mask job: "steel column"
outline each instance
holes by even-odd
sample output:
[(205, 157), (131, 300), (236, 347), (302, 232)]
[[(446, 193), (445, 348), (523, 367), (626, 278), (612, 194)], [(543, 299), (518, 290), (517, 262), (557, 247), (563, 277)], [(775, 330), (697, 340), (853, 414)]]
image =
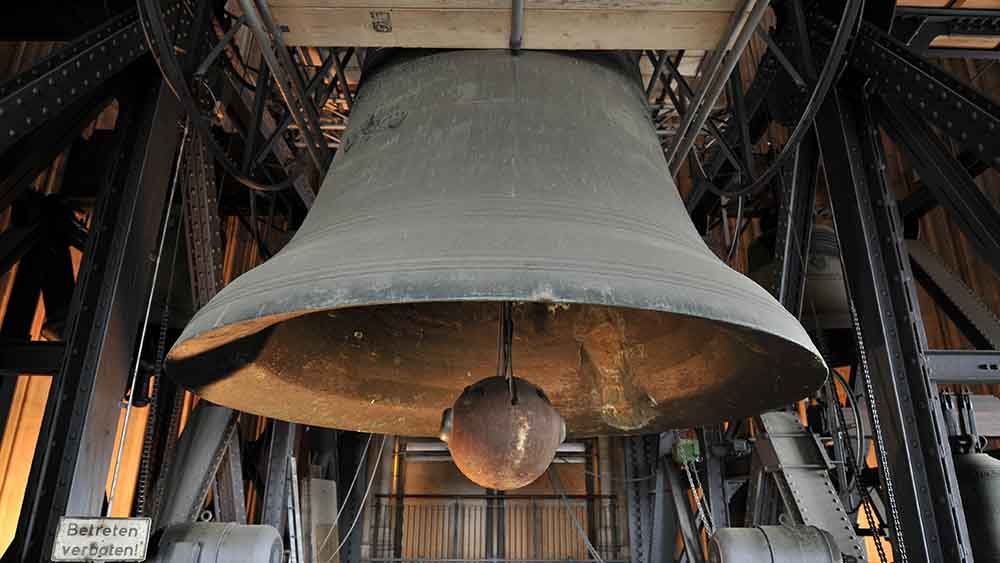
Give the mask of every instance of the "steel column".
[[(5, 560), (40, 560), (48, 556), (58, 519), (64, 515), (94, 516), (100, 514), (104, 503), (104, 489), (112, 454), (114, 434), (141, 315), (143, 298), (149, 290), (151, 267), (149, 259), (157, 241), (157, 218), (162, 216), (172, 159), (177, 144), (179, 111), (175, 99), (157, 78), (153, 85), (139, 88), (138, 106), (131, 109), (132, 100), (122, 99), (123, 114), (119, 121), (122, 155), (127, 157), (110, 177), (97, 207), (73, 299), (72, 316), (66, 331), (67, 356), (53, 381), (14, 544), (8, 550)], [(144, 73), (138, 83), (150, 84)]]
[(293, 455), (295, 435), (297, 424), (275, 420), (271, 424), (271, 430), (267, 461), (263, 505), (260, 523), (273, 526), (282, 534), (286, 521), (286, 478), (289, 466), (289, 458)]
[(862, 361), (870, 395), (875, 397), (872, 416), (880, 451), (884, 451), (880, 464), (896, 539), (893, 546), (897, 561), (959, 562), (971, 559), (962, 503), (954, 486), (955, 475), (937, 395), (923, 355), (926, 341), (894, 197), (886, 184), (880, 137), (864, 102), (850, 99), (839, 89), (828, 97), (816, 121), (835, 223), (841, 247), (846, 279), (860, 325)]
[(794, 149), (796, 153), (781, 178), (782, 190), (775, 253), (778, 265), (774, 295), (792, 315), (801, 316), (813, 225), (819, 150), (815, 137), (809, 135)]
[(629, 480), (626, 485), (626, 502), (628, 518), (630, 559), (633, 563), (654, 563), (649, 554), (653, 525), (653, 493), (649, 476), (655, 474), (657, 454), (656, 436), (632, 436), (623, 438), (625, 453), (625, 474)]

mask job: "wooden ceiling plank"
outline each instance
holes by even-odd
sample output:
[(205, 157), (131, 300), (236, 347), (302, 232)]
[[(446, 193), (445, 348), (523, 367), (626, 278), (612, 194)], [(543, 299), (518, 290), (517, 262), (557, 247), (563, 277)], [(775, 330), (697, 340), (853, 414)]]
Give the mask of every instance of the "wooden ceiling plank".
[[(283, 26), (283, 37), (289, 46), (421, 47), (426, 48), (508, 48), (511, 20), (510, 9), (428, 9), (368, 7), (338, 8), (284, 8), (275, 6), (272, 11), (278, 24)], [(732, 17), (730, 12), (639, 10), (631, 9), (567, 10), (527, 9), (525, 14), (523, 44), (524, 49), (582, 49), (605, 50), (632, 49), (714, 49)]]

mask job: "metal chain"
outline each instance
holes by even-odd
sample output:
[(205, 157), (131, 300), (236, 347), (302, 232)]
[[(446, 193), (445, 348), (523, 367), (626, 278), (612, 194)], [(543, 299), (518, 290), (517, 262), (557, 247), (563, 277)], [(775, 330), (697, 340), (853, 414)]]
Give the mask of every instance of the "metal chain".
[(874, 542), (876, 550), (878, 554), (880, 563), (888, 563), (888, 559), (881, 541), (881, 536), (878, 532), (877, 522), (876, 522), (870, 503), (870, 496), (863, 500), (862, 504), (865, 514), (867, 522), (874, 535)]
[[(157, 428), (159, 391), (166, 351), (166, 344), (170, 311), (170, 305), (175, 278), (178, 252), (181, 243), (180, 238), (183, 228), (178, 220), (170, 264), (170, 268), (167, 286), (161, 314), (153, 374), (153, 383), (149, 399), (149, 410), (143, 438), (136, 492), (136, 514), (146, 516), (146, 507), (147, 493), (151, 484), (153, 448), (158, 435)], [(183, 203), (184, 195), (182, 190), (181, 197)]]
[(696, 517), (702, 525), (708, 532), (710, 536), (714, 535), (715, 529), (709, 511), (703, 507), (702, 499), (698, 492), (699, 488), (696, 488), (695, 483), (690, 466), (691, 461), (682, 465), (687, 478), (688, 483), (696, 503)]
[(871, 418), (871, 424), (874, 434), (879, 467), (883, 477), (894, 538), (895, 550), (899, 555), (899, 563), (908, 561), (904, 542), (900, 539), (902, 535), (902, 525), (895, 497), (895, 487), (891, 475), (887, 452), (880, 422), (871, 375), (863, 343), (860, 324), (856, 310), (852, 301), (850, 305), (851, 320), (855, 336), (860, 368), (864, 379), (866, 395), (869, 403), (869, 410)]

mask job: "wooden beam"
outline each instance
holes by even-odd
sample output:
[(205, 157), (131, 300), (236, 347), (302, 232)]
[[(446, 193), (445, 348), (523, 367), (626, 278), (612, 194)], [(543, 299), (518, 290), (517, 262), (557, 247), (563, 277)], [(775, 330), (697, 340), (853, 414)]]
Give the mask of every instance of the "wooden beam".
[[(525, 0), (525, 10), (626, 10), (683, 12), (702, 11), (715, 12), (719, 11), (733, 13), (741, 4), (741, 0)], [(268, 5), (273, 8), (357, 8), (380, 9), (398, 8), (427, 9), (505, 10), (509, 12), (511, 5), (510, 0), (309, 0), (269, 0)]]
[[(386, 7), (382, 5), (331, 7), (289, 7), (273, 5), (273, 16), (282, 27), (284, 40), (290, 45), (384, 47), (463, 48), (507, 48), (509, 44), (511, 16), (509, 5), (503, 8), (466, 8), (466, 4), (485, 5), (495, 0), (450, 1), (450, 7), (426, 7), (444, 0), (388, 0), (397, 3), (423, 3), (425, 7)], [(524, 26), (523, 49), (615, 50), (624, 49), (715, 49), (733, 14), (728, 11), (683, 10), (636, 8), (635, 4), (652, 2), (652, 0), (625, 0), (625, 8), (593, 9), (545, 9), (526, 7)], [(336, 0), (345, 3), (357, 3), (361, 0)], [(556, 0), (536, 0), (536, 2), (552, 2)], [(707, 5), (719, 0), (705, 0)]]
[(979, 49), (985, 50), (996, 49), (1000, 41), (1000, 37), (994, 36), (942, 35), (934, 38), (930, 44), (931, 48)]

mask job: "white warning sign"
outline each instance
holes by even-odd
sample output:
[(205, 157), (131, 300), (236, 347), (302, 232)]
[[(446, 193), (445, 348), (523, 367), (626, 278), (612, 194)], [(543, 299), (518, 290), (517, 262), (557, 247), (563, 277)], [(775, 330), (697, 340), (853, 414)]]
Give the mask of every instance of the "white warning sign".
[(150, 518), (103, 518), (61, 517), (53, 546), (52, 561), (145, 561), (151, 526)]

